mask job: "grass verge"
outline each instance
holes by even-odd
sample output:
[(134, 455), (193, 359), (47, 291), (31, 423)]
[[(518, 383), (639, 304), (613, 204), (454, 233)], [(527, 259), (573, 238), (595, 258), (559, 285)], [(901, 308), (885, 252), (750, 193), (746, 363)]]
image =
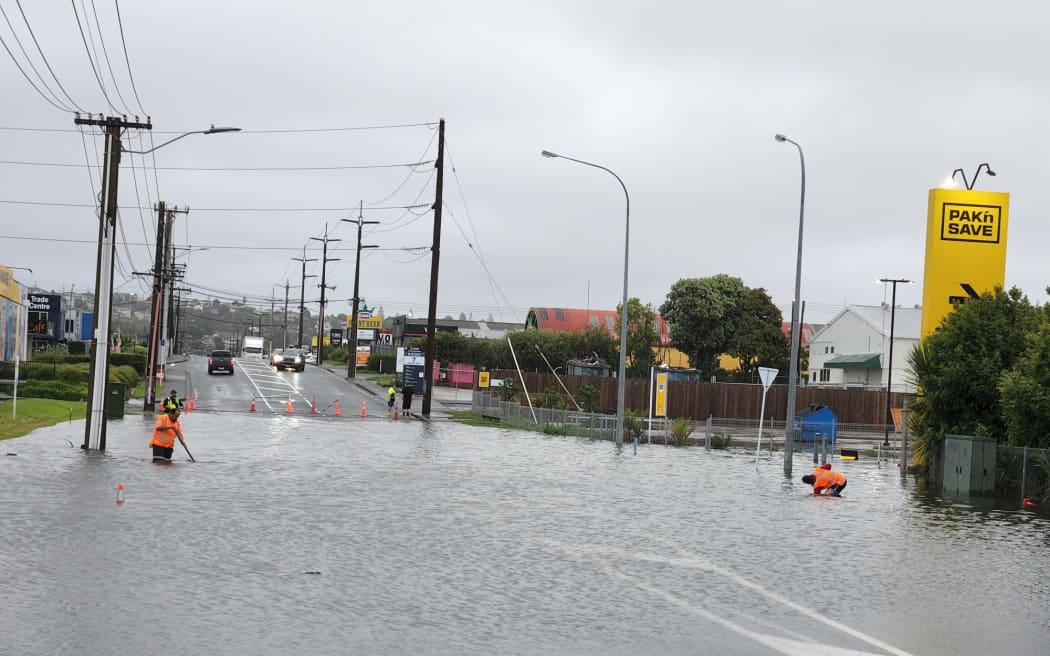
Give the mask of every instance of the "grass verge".
[(48, 399), (27, 398), (18, 400), (16, 410), (11, 401), (0, 402), (0, 440), (26, 435), (37, 428), (53, 425), (73, 419), (83, 419), (86, 414), (86, 404), (81, 402), (64, 401)]

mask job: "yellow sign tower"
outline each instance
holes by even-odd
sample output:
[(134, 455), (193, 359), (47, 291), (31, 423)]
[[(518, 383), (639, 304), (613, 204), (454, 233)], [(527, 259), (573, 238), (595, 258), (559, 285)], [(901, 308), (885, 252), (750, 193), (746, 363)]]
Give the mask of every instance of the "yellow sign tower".
[(1009, 201), (1008, 193), (937, 188), (929, 190), (929, 198), (921, 324), (922, 337), (933, 333), (955, 305), (1004, 285)]

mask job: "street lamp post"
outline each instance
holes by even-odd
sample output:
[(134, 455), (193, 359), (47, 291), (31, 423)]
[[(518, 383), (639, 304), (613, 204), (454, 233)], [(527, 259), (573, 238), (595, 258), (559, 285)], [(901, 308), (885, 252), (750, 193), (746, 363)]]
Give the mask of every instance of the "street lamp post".
[(623, 289), (621, 316), (617, 403), (617, 424), (615, 440), (617, 446), (622, 446), (624, 438), (625, 410), (625, 390), (628, 316), (628, 280), (630, 217), (630, 201), (627, 189), (621, 178), (613, 171), (604, 166), (543, 150), (540, 155), (550, 158), (560, 158), (603, 170), (612, 175), (620, 184), (625, 194), (626, 206)]
[(147, 154), (192, 134), (210, 134), (239, 131), (239, 128), (217, 128), (213, 126), (207, 130), (186, 132), (149, 150), (141, 151), (124, 150), (121, 141), (122, 133), (126, 128), (152, 130), (152, 122), (129, 121), (124, 117), (83, 117), (78, 114), (73, 121), (78, 125), (90, 125), (104, 128), (106, 137), (99, 218), (99, 250), (96, 267), (95, 302), (94, 313), (96, 325), (92, 343), (92, 355), (89, 366), (89, 386), (87, 416), (83, 449), (104, 450), (106, 445), (106, 412), (109, 348), (109, 332), (111, 320), (113, 285), (113, 271), (115, 259), (118, 178), (121, 153)]
[(891, 315), (887, 372), (886, 408), (885, 417), (886, 422), (884, 440), (883, 446), (889, 447), (889, 436), (890, 428), (893, 424), (891, 412), (892, 375), (893, 357), (895, 312), (896, 302), (895, 303), (897, 283), (903, 283), (907, 284), (913, 281), (905, 279), (879, 278), (878, 282), (892, 284), (891, 305)]
[(776, 142), (787, 142), (792, 144), (798, 149), (801, 168), (801, 188), (796, 266), (794, 288), (794, 295), (792, 301), (791, 339), (787, 407), (785, 423), (785, 436), (784, 475), (790, 477), (792, 472), (795, 410), (799, 369), (798, 363), (800, 326), (799, 321), (800, 288), (801, 276), (805, 195), (805, 167), (803, 149), (798, 143), (781, 134), (775, 134)]

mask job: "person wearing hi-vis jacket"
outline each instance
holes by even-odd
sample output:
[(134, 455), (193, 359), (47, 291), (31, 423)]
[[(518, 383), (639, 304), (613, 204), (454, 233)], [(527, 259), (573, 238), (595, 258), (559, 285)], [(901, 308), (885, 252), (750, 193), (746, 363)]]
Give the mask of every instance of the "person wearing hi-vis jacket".
[(183, 438), (181, 426), (178, 420), (180, 412), (177, 406), (169, 409), (157, 419), (150, 444), (153, 451), (153, 462), (170, 462), (173, 454), (174, 442), (177, 436), (180, 440)]
[(826, 492), (833, 496), (840, 496), (841, 492), (847, 485), (847, 480), (845, 475), (840, 472), (832, 471), (830, 464), (826, 463), (815, 468), (812, 474), (809, 474), (802, 477), (802, 481), (813, 486), (813, 493), (818, 495)]

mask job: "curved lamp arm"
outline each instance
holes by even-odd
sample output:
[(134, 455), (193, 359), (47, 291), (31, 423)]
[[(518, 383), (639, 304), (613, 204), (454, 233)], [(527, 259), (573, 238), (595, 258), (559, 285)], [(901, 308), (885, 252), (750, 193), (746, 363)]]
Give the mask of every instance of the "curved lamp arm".
[(150, 149), (142, 151), (138, 151), (121, 148), (122, 152), (137, 154), (149, 154), (165, 146), (190, 135), (197, 134), (213, 134), (229, 132), (236, 132), (241, 131), (241, 128), (235, 127), (215, 127), (213, 124), (209, 129), (205, 130), (187, 132), (165, 142)]

